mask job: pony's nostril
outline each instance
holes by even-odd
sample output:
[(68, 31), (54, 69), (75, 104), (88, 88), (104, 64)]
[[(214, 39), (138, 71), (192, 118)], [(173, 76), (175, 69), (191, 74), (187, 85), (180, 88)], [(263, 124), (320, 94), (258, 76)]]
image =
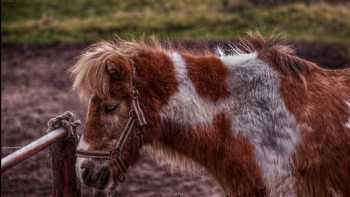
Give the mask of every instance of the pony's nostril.
[(89, 168), (81, 168), (81, 171), (82, 177), (84, 180), (88, 177), (90, 173), (88, 169)]
[(93, 165), (89, 162), (85, 162), (81, 165), (80, 170), (81, 168), (81, 176), (83, 181), (85, 185), (90, 186), (94, 184), (95, 180), (93, 176)]
[(82, 177), (84, 184), (87, 184), (85, 185), (90, 186), (95, 182), (93, 176), (92, 171), (87, 168), (82, 168)]

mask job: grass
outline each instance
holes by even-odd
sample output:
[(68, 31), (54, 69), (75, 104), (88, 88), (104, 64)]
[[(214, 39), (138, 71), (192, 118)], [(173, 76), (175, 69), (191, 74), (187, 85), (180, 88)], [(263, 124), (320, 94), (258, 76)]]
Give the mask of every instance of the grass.
[(103, 39), (111, 39), (115, 33), (124, 38), (156, 36), (162, 38), (188, 40), (211, 39), (232, 39), (248, 31), (259, 31), (266, 35), (277, 32), (285, 35), (292, 40), (314, 41), (338, 43), (350, 43), (350, 3), (337, 4), (321, 3), (295, 3), (272, 6), (246, 6), (242, 8), (228, 10), (225, 5), (225, 0), (131, 0), (127, 1), (117, 0), (107, 0), (103, 1), (83, 0), (65, 1), (53, 0), (49, 1), (43, 0), (22, 1), (4, 0), (1, 3), (2, 22), (1, 31), (3, 43), (50, 43), (63, 42), (67, 43), (84, 42), (91, 42)]

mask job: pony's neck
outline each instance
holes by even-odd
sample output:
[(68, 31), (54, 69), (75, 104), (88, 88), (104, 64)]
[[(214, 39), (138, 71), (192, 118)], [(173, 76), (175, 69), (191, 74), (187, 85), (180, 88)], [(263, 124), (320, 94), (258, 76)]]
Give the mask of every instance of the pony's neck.
[(175, 167), (189, 171), (196, 169), (200, 169), (204, 168), (209, 174), (217, 180), (229, 196), (235, 196), (239, 194), (243, 194), (247, 196), (261, 196), (265, 193), (265, 189), (261, 179), (259, 169), (253, 161), (253, 148), (245, 138), (235, 138), (230, 135), (230, 121), (225, 115), (219, 114), (213, 120), (212, 124), (185, 125), (169, 120), (164, 120), (161, 127), (162, 132), (158, 142), (161, 146), (155, 148), (162, 152), (161, 158), (171, 162), (176, 162)]

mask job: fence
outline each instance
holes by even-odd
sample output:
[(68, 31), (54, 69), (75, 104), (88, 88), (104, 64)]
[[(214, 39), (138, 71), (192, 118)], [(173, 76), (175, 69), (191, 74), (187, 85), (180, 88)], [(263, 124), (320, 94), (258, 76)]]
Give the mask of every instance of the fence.
[(78, 183), (75, 169), (76, 153), (76, 149), (77, 141), (75, 136), (71, 135), (69, 131), (63, 128), (59, 128), (50, 132), (38, 139), (20, 149), (9, 155), (1, 159), (1, 174), (5, 173), (5, 172), (21, 162), (35, 155), (44, 149), (49, 148), (51, 160), (51, 166), (53, 178), (52, 191), (53, 192), (52, 197), (80, 197), (81, 194), (79, 182)]

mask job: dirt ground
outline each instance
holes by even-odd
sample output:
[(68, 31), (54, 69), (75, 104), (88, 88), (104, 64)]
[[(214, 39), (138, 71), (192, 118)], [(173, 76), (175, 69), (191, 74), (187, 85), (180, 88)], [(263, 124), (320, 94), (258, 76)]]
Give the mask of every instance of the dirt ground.
[[(67, 70), (74, 62), (77, 56), (86, 45), (80, 44), (72, 45), (38, 45), (22, 46), (14, 45), (2, 45), (1, 50), (1, 146), (15, 146), (24, 145), (45, 134), (47, 120), (67, 110), (73, 111), (84, 121), (85, 106), (80, 103), (76, 94), (70, 90), (71, 83)], [(196, 176), (170, 172), (147, 155), (143, 155), (139, 165), (129, 171), (126, 181), (122, 184), (119, 190), (120, 196), (223, 196), (220, 187), (212, 180), (204, 175)], [(1, 196), (15, 197), (34, 196), (50, 196), (51, 188), (51, 177), (48, 151), (44, 152), (19, 165), (1, 176)], [(338, 68), (349, 67), (350, 63), (345, 46), (339, 45), (328, 45), (312, 43), (295, 43), (297, 53), (304, 58), (314, 61), (327, 68)], [(88, 189), (84, 189), (84, 196), (90, 196), (93, 192)], [(189, 43), (189, 47), (198, 47), (198, 44)], [(11, 151), (2, 151), (2, 157)], [(211, 42), (210, 46), (216, 44)]]

